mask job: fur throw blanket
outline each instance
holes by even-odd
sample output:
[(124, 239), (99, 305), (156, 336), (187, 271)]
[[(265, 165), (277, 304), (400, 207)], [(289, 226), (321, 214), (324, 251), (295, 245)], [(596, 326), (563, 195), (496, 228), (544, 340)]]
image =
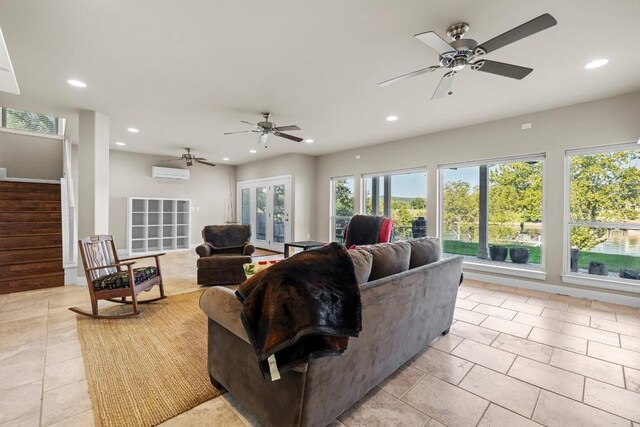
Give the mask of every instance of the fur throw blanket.
[(381, 225), (384, 217), (380, 216), (364, 215), (354, 215), (350, 220), (345, 230), (345, 245), (348, 249), (352, 245), (362, 245), (377, 244)]
[(316, 358), (341, 354), (347, 349), (348, 337), (357, 337), (361, 328), (361, 299), (352, 261), (346, 249), (340, 244), (332, 243), (324, 247), (299, 253), (264, 270), (242, 283), (235, 294), (242, 303), (241, 319), (256, 353), (263, 375), (270, 375), (274, 379), (273, 362), (273, 354), (279, 374)]

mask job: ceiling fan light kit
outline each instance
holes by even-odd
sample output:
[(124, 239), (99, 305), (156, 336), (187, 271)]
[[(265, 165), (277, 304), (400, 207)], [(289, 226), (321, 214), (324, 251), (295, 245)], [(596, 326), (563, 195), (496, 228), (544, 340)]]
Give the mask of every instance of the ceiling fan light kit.
[(451, 84), (454, 77), (468, 65), (471, 70), (488, 73), (520, 80), (534, 71), (530, 68), (494, 61), (479, 58), (500, 48), (556, 25), (557, 21), (549, 14), (545, 13), (490, 40), (480, 45), (473, 39), (463, 38), (470, 28), (468, 23), (462, 22), (451, 25), (446, 32), (447, 36), (451, 38), (453, 42), (448, 42), (432, 31), (416, 34), (415, 38), (433, 49), (439, 54), (439, 64), (428, 67), (381, 82), (379, 86), (383, 87), (410, 78), (440, 69), (445, 69), (449, 70), (442, 78), (431, 99), (439, 99), (452, 94)]
[(274, 123), (269, 121), (271, 113), (267, 112), (262, 113), (264, 120), (255, 124), (244, 120), (240, 121), (253, 127), (253, 129), (240, 131), (228, 132), (224, 133), (224, 135), (228, 135), (240, 133), (259, 133), (260, 135), (258, 140), (258, 144), (266, 146), (268, 137), (272, 135), (297, 142), (301, 142), (305, 139), (289, 134), (283, 132), (288, 131), (297, 131), (302, 129), (296, 125), (278, 126)]

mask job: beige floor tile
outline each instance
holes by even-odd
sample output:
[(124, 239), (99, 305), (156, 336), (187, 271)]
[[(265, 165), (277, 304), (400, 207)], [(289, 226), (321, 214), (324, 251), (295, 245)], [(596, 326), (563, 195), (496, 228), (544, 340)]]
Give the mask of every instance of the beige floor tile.
[(512, 321), (523, 324), (557, 332), (561, 330), (563, 322), (558, 320), (553, 319), (530, 314), (526, 313), (518, 313)]
[(84, 363), (82, 357), (78, 357), (78, 358), (65, 361), (59, 363), (46, 366), (44, 377), (44, 386), (43, 390), (46, 391), (69, 384), (85, 379), (85, 372)]
[(515, 291), (516, 294), (524, 295), (530, 297), (538, 298), (543, 299), (549, 299), (551, 295), (551, 294), (545, 292), (528, 289), (520, 288)]
[(451, 333), (447, 334), (448, 335), (441, 336), (429, 344), (432, 347), (437, 349), (448, 353), (452, 350), (459, 344), (463, 341), (463, 338), (455, 335)]
[(34, 382), (43, 379), (45, 350), (44, 341), (38, 342), (0, 349), (0, 390), (5, 390), (25, 384)]
[(89, 410), (65, 419), (51, 425), (50, 427), (87, 427), (95, 425), (95, 419), (93, 411)]
[(483, 321), (480, 326), (493, 330), (523, 338), (527, 337), (532, 328), (530, 326), (510, 321), (499, 319), (494, 317), (490, 317)]
[(576, 426), (591, 427), (598, 427), (602, 426), (613, 427), (629, 427), (629, 421), (614, 415), (587, 405), (550, 392), (542, 390), (532, 419), (537, 422), (549, 427), (571, 427)]
[(553, 294), (550, 297), (551, 300), (554, 300), (564, 302), (570, 305), (578, 306), (583, 307), (590, 307), (591, 303), (591, 300), (584, 298), (578, 298), (565, 295)]
[(458, 384), (463, 377), (467, 374), (473, 365), (472, 363), (433, 348), (428, 348), (409, 362), (408, 366), (412, 367), (453, 384)]
[(517, 379), (496, 372), (478, 365), (476, 365), (463, 380), (460, 384), (460, 387), (472, 393), (526, 417), (530, 417), (534, 410), (540, 389)]
[(620, 335), (620, 341), (621, 347), (626, 349), (631, 350), (638, 352), (640, 352), (640, 339), (638, 338), (628, 336), (624, 335)]
[(0, 427), (40, 427), (40, 411), (32, 412), (33, 413), (26, 414), (18, 418), (8, 421), (5, 423), (0, 423)]
[(585, 383), (584, 398), (584, 403), (602, 409), (606, 411), (640, 423), (640, 394), (588, 378)]
[(46, 303), (40, 305), (32, 304), (26, 304), (22, 302), (11, 303), (13, 310), (8, 310), (0, 312), (0, 325), (16, 321), (26, 321), (33, 318), (41, 316), (46, 316), (48, 311), (48, 307)]
[(497, 306), (500, 306), (506, 299), (493, 297), (488, 295), (474, 293), (466, 298), (466, 300), (481, 303)]
[(77, 324), (72, 323), (58, 329), (52, 330), (49, 331), (47, 337), (48, 342), (54, 342), (52, 343), (61, 342), (78, 341), (77, 328)]
[(621, 348), (610, 346), (596, 342), (589, 341), (588, 355), (592, 357), (626, 366), (636, 369), (640, 369), (640, 353), (633, 351)]
[(567, 311), (554, 309), (550, 308), (546, 308), (543, 310), (542, 317), (554, 319), (562, 321), (586, 326), (590, 326), (590, 318), (591, 317), (575, 313), (571, 313)]
[(637, 307), (634, 307), (623, 305), (598, 301), (593, 300), (591, 306), (591, 307), (595, 309), (617, 313), (623, 313), (635, 315), (639, 314)]
[(428, 416), (424, 414), (380, 389), (374, 388), (370, 393), (337, 418), (349, 427), (365, 427), (375, 425), (381, 426), (385, 425), (402, 426), (422, 426), (429, 420)]
[(623, 367), (624, 371), (626, 387), (627, 389), (636, 393), (640, 393), (640, 370), (633, 369), (628, 367)]
[(490, 345), (493, 341), (499, 334), (498, 332), (464, 322), (459, 321), (452, 325), (451, 329), (451, 333), (461, 337), (469, 339), (485, 344)]
[(507, 300), (500, 307), (504, 308), (517, 311), (525, 313), (539, 316), (543, 311), (544, 307), (533, 305), (528, 304), (524, 303)]
[(474, 310), (472, 309), (479, 305), (479, 303), (477, 302), (471, 301), (464, 299), (458, 299), (455, 304), (455, 307), (467, 310)]
[(606, 311), (598, 310), (588, 307), (576, 306), (570, 305), (567, 311), (573, 313), (585, 315), (606, 320), (610, 320), (614, 321), (616, 320), (615, 313), (610, 312)]
[(640, 327), (633, 325), (600, 319), (592, 318), (591, 323), (591, 327), (604, 330), (618, 333), (624, 335), (640, 338)]
[(377, 386), (394, 397), (400, 398), (421, 379), (427, 374), (422, 371), (407, 365), (405, 365), (399, 369)]
[(616, 313), (616, 320), (621, 323), (624, 323), (633, 325), (640, 326), (640, 316), (638, 315), (634, 315), (618, 313), (617, 315)]
[(491, 316), (506, 320), (512, 320), (517, 313), (516, 311), (490, 305), (484, 304), (480, 304), (472, 311), (479, 313), (485, 314)]
[(190, 410), (160, 424), (163, 427), (188, 427), (201, 425), (239, 427), (243, 427), (245, 425), (225, 402), (220, 398), (215, 398), (201, 404)]
[(585, 326), (568, 323), (564, 323), (561, 330), (562, 333), (568, 335), (615, 346), (619, 346), (619, 335), (615, 333), (601, 330)]
[(42, 388), (42, 381), (36, 381), (32, 383), (24, 384), (14, 388), (6, 390), (0, 390), (0, 423), (4, 423), (19, 418), (23, 417), (34, 412), (40, 412), (40, 400)]
[(80, 344), (78, 340), (73, 340), (66, 342), (50, 343), (46, 349), (46, 356), (45, 365), (51, 365), (82, 356)]
[(553, 352), (553, 347), (505, 334), (500, 334), (491, 345), (493, 347), (528, 358), (544, 363), (549, 363)]
[(580, 375), (561, 369), (525, 358), (518, 357), (509, 371), (507, 375), (521, 380), (545, 389), (579, 401), (582, 400), (584, 377)]
[(515, 355), (499, 349), (475, 342), (471, 340), (465, 340), (453, 350), (451, 354), (481, 365), (499, 372), (506, 373), (515, 359)]
[(534, 328), (530, 335), (528, 337), (529, 340), (572, 351), (583, 354), (586, 354), (587, 346), (587, 340), (559, 333), (538, 328)]
[(491, 296), (498, 298), (502, 298), (509, 301), (514, 302), (525, 303), (526, 301), (529, 297), (525, 295), (522, 295), (511, 292), (501, 291), (497, 291), (490, 295)]
[(557, 367), (588, 377), (600, 380), (620, 387), (624, 387), (624, 379), (622, 367), (616, 364), (560, 349), (555, 349), (550, 364)]
[(45, 427), (86, 411), (92, 409), (86, 381), (83, 380), (60, 387), (44, 392), (42, 400), (42, 426)]
[(406, 394), (402, 400), (449, 427), (461, 427), (474, 426), (478, 423), (489, 404), (489, 402), (468, 392), (430, 375), (428, 375)]
[(461, 289), (459, 289), (457, 294), (457, 298), (459, 299), (463, 299), (471, 295), (471, 292), (466, 291)]
[(528, 304), (540, 306), (548, 308), (552, 308), (560, 310), (568, 310), (568, 304), (564, 302), (560, 301), (541, 298), (535, 298), (533, 297), (528, 299), (526, 303)]
[(426, 423), (425, 427), (446, 427), (445, 425), (436, 420), (432, 418), (431, 418), (427, 424)]
[(484, 321), (488, 317), (482, 314), (458, 308), (456, 308), (453, 317), (454, 319), (462, 321), (476, 325), (478, 325)]
[(491, 403), (477, 427), (534, 427), (541, 425), (503, 408), (492, 403)]
[(0, 329), (0, 349), (9, 347), (13, 347), (25, 344), (44, 341), (46, 334), (46, 324), (47, 320), (46, 316), (40, 316), (29, 319), (28, 323), (22, 320), (5, 322)]

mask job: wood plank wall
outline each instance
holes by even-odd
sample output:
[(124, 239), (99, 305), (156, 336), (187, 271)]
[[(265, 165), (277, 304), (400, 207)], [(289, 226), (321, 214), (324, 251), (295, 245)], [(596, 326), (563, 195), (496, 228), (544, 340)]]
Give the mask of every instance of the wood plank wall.
[(63, 253), (62, 246), (62, 229), (60, 195), (60, 184), (53, 184), (0, 181), (0, 294), (60, 286), (64, 286), (64, 272), (62, 262)]

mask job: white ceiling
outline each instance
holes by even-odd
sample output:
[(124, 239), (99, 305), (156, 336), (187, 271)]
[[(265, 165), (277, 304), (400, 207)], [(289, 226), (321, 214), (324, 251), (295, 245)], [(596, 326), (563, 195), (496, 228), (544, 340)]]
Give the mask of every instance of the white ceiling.
[[(640, 56), (633, 50), (640, 39), (640, 0), (595, 0), (439, 0), (325, 0), (321, 1), (281, 0), (223, 1), (203, 0), (167, 1), (149, 0), (0, 0), (0, 23), (23, 95), (0, 94), (0, 104), (10, 106), (30, 106), (44, 112), (68, 115), (71, 138), (77, 138), (77, 109), (96, 109), (110, 116), (112, 141), (126, 141), (124, 150), (155, 154), (178, 155), (184, 145), (194, 147), (196, 153), (218, 163), (226, 155), (235, 165), (287, 152), (318, 155), (626, 93), (640, 89)], [(455, 95), (438, 101), (429, 100), (443, 72), (428, 74), (381, 89), (377, 82), (437, 63), (437, 54), (411, 36), (432, 29), (444, 37), (447, 26), (461, 20), (472, 25), (467, 37), (482, 42), (547, 11), (559, 21), (557, 26), (489, 54), (486, 58), (532, 67), (535, 72), (521, 81), (465, 70), (454, 83)], [(312, 144), (299, 144), (273, 137), (267, 150), (257, 147), (257, 135), (246, 134), (223, 136), (223, 132), (247, 129), (239, 120), (259, 121), (261, 111), (270, 111), (278, 125), (298, 124), (304, 131), (291, 133), (317, 141)], [(583, 68), (588, 61), (602, 57), (610, 58), (610, 65), (590, 72)], [(72, 77), (87, 82), (87, 89), (72, 88), (65, 82)], [(387, 123), (384, 118), (392, 113), (400, 118), (397, 122)], [(125, 131), (132, 126), (141, 129), (136, 136)], [(259, 154), (251, 155), (248, 150), (256, 148)]]

